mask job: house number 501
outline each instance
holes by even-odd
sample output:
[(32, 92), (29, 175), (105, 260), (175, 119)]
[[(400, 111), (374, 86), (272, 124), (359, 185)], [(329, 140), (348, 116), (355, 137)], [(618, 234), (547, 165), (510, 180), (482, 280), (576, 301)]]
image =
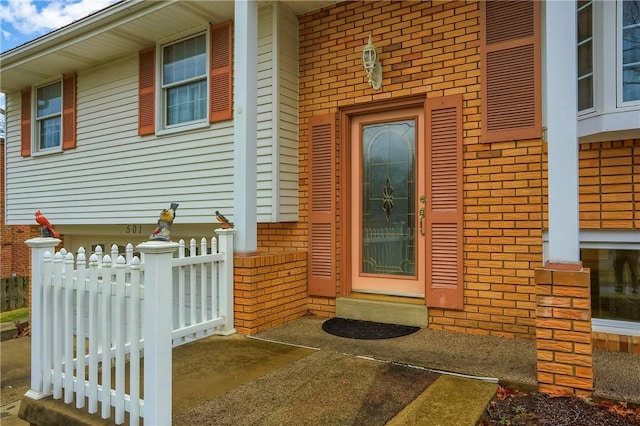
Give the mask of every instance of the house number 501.
[(126, 228), (126, 233), (129, 234), (141, 234), (142, 232), (142, 225), (127, 225)]

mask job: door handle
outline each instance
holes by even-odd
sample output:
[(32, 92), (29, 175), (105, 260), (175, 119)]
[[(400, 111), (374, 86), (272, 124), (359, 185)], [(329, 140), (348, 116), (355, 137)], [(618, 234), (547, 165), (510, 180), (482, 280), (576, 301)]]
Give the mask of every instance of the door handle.
[(424, 226), (425, 209), (424, 208), (420, 208), (419, 213), (419, 230), (421, 235), (425, 235)]

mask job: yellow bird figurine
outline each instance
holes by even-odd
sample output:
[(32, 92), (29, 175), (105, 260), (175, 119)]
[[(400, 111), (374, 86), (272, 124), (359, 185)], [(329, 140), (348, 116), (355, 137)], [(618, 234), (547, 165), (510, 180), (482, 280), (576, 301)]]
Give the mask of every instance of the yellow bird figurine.
[(177, 203), (171, 203), (170, 209), (163, 209), (157, 222), (157, 226), (152, 233), (149, 238), (151, 240), (170, 241), (170, 229), (175, 217), (175, 211), (179, 204)]
[(221, 227), (224, 229), (233, 228), (233, 223), (229, 221), (229, 220), (217, 210), (215, 211), (216, 219), (220, 224), (221, 222)]

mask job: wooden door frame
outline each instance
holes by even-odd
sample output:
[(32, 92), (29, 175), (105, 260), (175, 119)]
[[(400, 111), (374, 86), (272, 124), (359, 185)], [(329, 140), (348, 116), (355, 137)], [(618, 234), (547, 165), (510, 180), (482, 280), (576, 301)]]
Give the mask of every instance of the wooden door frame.
[(351, 219), (351, 207), (352, 203), (350, 166), (352, 157), (351, 128), (353, 116), (366, 114), (377, 113), (393, 110), (418, 107), (425, 108), (426, 94), (372, 102), (340, 108), (339, 113), (340, 138), (338, 142), (340, 153), (340, 161), (337, 173), (340, 179), (340, 200), (338, 205), (340, 221), (340, 251), (338, 255), (340, 262), (339, 271), (341, 282), (339, 296), (347, 296), (352, 293), (351, 271), (354, 247), (350, 237), (352, 224)]

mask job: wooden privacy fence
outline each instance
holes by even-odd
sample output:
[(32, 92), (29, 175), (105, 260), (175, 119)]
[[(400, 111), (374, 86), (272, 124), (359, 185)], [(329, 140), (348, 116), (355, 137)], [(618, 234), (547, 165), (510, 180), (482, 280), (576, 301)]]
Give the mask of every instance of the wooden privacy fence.
[(29, 278), (24, 276), (19, 276), (0, 279), (0, 312), (4, 312), (17, 309), (28, 307), (28, 298)]
[(233, 230), (215, 230), (219, 238), (212, 238), (210, 246), (204, 237), (198, 244), (192, 239), (187, 251), (185, 243), (150, 241), (136, 246), (141, 258), (133, 256), (133, 247), (130, 243), (122, 255), (114, 245), (110, 254), (103, 255), (100, 247), (87, 259), (84, 249), (79, 249), (76, 257), (64, 249), (52, 254), (60, 240), (52, 238), (36, 238), (26, 242), (32, 249), (32, 272), (33, 282), (32, 311), (31, 388), (25, 395), (36, 400), (50, 395), (91, 413), (97, 413), (99, 407), (101, 417), (122, 425), (128, 412), (131, 425), (138, 425), (143, 417), (145, 424), (165, 424), (171, 417), (172, 393), (172, 347), (214, 334), (233, 334)]

